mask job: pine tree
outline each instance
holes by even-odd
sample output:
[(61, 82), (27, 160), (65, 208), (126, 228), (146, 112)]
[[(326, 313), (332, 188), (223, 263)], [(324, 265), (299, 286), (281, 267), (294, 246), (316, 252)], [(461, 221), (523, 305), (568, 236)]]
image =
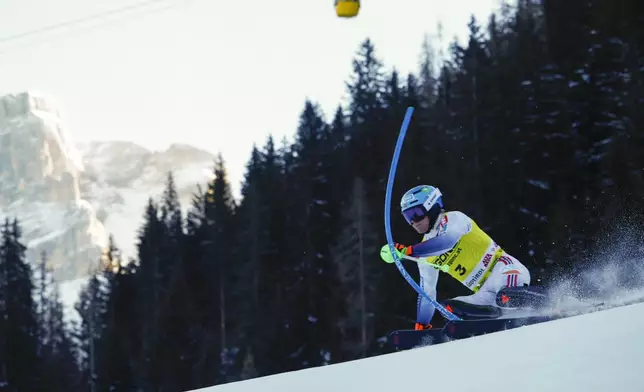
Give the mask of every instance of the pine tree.
[[(263, 299), (267, 294), (265, 286), (268, 264), (267, 256), (269, 252), (270, 242), (269, 234), (271, 201), (270, 190), (264, 188), (262, 180), (264, 170), (262, 154), (257, 147), (253, 146), (242, 189), (243, 200), (238, 209), (236, 216), (239, 227), (240, 242), (247, 245), (240, 247), (240, 262), (243, 266), (239, 271), (246, 276), (247, 285), (243, 285), (241, 295), (247, 298), (235, 311), (236, 317), (242, 330), (243, 340), (246, 351), (244, 355), (246, 361), (253, 357), (253, 352), (263, 352), (270, 337), (266, 324), (270, 317), (270, 307), (264, 306)], [(242, 377), (249, 377), (252, 373), (248, 373), (242, 370)]]
[(418, 107), (423, 110), (427, 110), (433, 107), (436, 102), (438, 91), (438, 81), (436, 76), (437, 68), (437, 57), (435, 49), (431, 39), (429, 35), (425, 34), (422, 44), (419, 63), (419, 103)]
[[(209, 182), (204, 194), (195, 196), (193, 206), (188, 218), (188, 236), (186, 240), (190, 247), (190, 264), (186, 264), (186, 279), (190, 279), (191, 286), (197, 305), (198, 325), (191, 326), (195, 331), (194, 363), (193, 378), (195, 385), (212, 385), (236, 377), (232, 372), (237, 350), (231, 345), (236, 343), (232, 332), (235, 328), (233, 312), (228, 309), (235, 306), (236, 264), (235, 259), (239, 256), (235, 242), (237, 236), (234, 224), (235, 204), (227, 178), (225, 163), (220, 153), (215, 162), (213, 173), (213, 180)], [(194, 275), (198, 271), (200, 276)]]
[(192, 203), (186, 217), (186, 231), (182, 270), (185, 281), (189, 286), (190, 303), (188, 307), (192, 309), (188, 317), (188, 335), (189, 341), (185, 343), (185, 348), (188, 353), (187, 357), (192, 365), (191, 378), (192, 388), (205, 387), (213, 384), (218, 375), (208, 370), (218, 369), (219, 363), (217, 355), (219, 348), (214, 341), (215, 337), (212, 319), (216, 311), (217, 298), (212, 293), (213, 282), (216, 282), (209, 252), (209, 222), (206, 216), (207, 203), (213, 202), (212, 194), (198, 186), (196, 191), (193, 195)]
[(41, 254), (41, 259), (37, 266), (37, 275), (34, 276), (34, 280), (36, 288), (35, 299), (36, 312), (38, 319), (39, 333), (38, 331), (39, 339), (38, 355), (41, 356), (45, 355), (43, 352), (51, 338), (49, 333), (48, 326), (51, 307), (50, 298), (51, 300), (52, 279), (51, 272), (47, 265), (47, 256), (44, 250)]
[(64, 308), (60, 296), (60, 289), (56, 283), (53, 288), (49, 302), (48, 330), (49, 340), (47, 347), (45, 371), (41, 380), (42, 385), (49, 385), (52, 392), (58, 391), (62, 392), (78, 390), (85, 390), (80, 384), (80, 375), (76, 355), (76, 345), (71, 334), (66, 325), (66, 321), (64, 315)]
[(333, 324), (334, 313), (339, 307), (332, 290), (334, 273), (333, 265), (330, 261), (329, 246), (333, 238), (333, 228), (335, 223), (329, 209), (329, 200), (334, 189), (330, 186), (328, 176), (332, 151), (328, 142), (329, 130), (316, 104), (306, 100), (301, 116), (294, 147), (296, 156), (292, 173), (287, 178), (287, 191), (290, 200), (289, 214), (297, 220), (297, 224), (291, 226), (296, 241), (291, 244), (295, 255), (293, 268), (297, 271), (299, 276), (292, 295), (295, 299), (296, 318), (292, 322), (293, 333), (300, 339), (303, 345), (294, 356), (294, 366), (299, 367), (318, 366), (327, 363), (334, 357), (337, 347), (338, 337)]
[(102, 391), (104, 380), (101, 379), (101, 373), (104, 365), (102, 348), (105, 344), (101, 344), (102, 340), (105, 335), (105, 329), (103, 323), (107, 309), (107, 302), (109, 294), (109, 288), (101, 277), (99, 272), (93, 271), (87, 283), (81, 291), (75, 307), (81, 318), (81, 323), (77, 332), (77, 338), (81, 343), (79, 349), (81, 360), (81, 385), (87, 386), (90, 392)]
[(346, 85), (351, 97), (349, 108), (351, 115), (350, 119), (352, 125), (370, 124), (375, 121), (374, 115), (383, 107), (382, 96), (384, 92), (384, 74), (382, 61), (376, 57), (375, 48), (373, 43), (370, 39), (366, 39), (361, 44), (356, 57), (353, 61), (353, 73)]
[(167, 174), (166, 186), (163, 193), (160, 208), (160, 219), (164, 226), (164, 229), (167, 240), (161, 245), (163, 252), (163, 256), (166, 260), (163, 263), (166, 270), (163, 274), (169, 277), (172, 273), (173, 267), (178, 264), (181, 255), (183, 236), (183, 220), (181, 208), (172, 171)]
[(350, 98), (348, 115), (351, 132), (350, 154), (352, 158), (353, 171), (364, 178), (368, 186), (373, 186), (373, 190), (381, 189), (382, 171), (386, 161), (381, 159), (382, 155), (378, 154), (382, 149), (388, 138), (382, 141), (383, 132), (387, 131), (380, 126), (384, 113), (384, 96), (386, 89), (386, 79), (382, 60), (377, 57), (374, 44), (370, 39), (366, 39), (361, 44), (353, 61), (352, 72), (346, 85)]
[(21, 229), (17, 218), (11, 221), (7, 217), (2, 227), (0, 250), (0, 312), (4, 317), (0, 318), (0, 380), (0, 384), (12, 390), (29, 391), (35, 391), (39, 389), (42, 364), (37, 354), (39, 346), (39, 330), (36, 305), (32, 295), (34, 288), (31, 269), (27, 262), (25, 254), (26, 248), (21, 241)]
[[(225, 360), (231, 361), (231, 350), (233, 341), (231, 337), (233, 331), (232, 316), (234, 307), (233, 296), (235, 280), (234, 265), (230, 261), (234, 260), (238, 255), (235, 243), (234, 215), (236, 206), (232, 195), (224, 160), (220, 153), (215, 164), (215, 179), (212, 184), (214, 200), (209, 209), (213, 223), (211, 232), (213, 243), (217, 256), (215, 268), (216, 276), (219, 281), (218, 287), (219, 291), (216, 296), (219, 300), (220, 324), (220, 342), (224, 355)], [(223, 366), (228, 366), (229, 362), (224, 362)]]
[(188, 385), (191, 374), (191, 366), (188, 362), (193, 353), (188, 349), (190, 340), (188, 333), (192, 320), (191, 301), (187, 279), (188, 270), (183, 256), (185, 240), (184, 225), (181, 208), (175, 183), (173, 172), (168, 172), (166, 184), (160, 203), (159, 218), (162, 226), (164, 242), (158, 245), (161, 251), (161, 276), (160, 318), (159, 333), (161, 337), (156, 358), (157, 364), (154, 371), (159, 377), (158, 383), (165, 388), (176, 389), (181, 389)]
[(161, 313), (167, 287), (167, 274), (170, 269), (166, 263), (172, 261), (164, 257), (162, 245), (167, 239), (164, 223), (160, 218), (158, 205), (150, 198), (146, 207), (143, 224), (139, 232), (137, 245), (138, 253), (137, 285), (139, 289), (137, 300), (140, 311), (140, 327), (141, 347), (136, 363), (139, 380), (137, 384), (144, 388), (152, 388), (160, 383), (159, 379), (162, 375), (158, 371), (161, 360), (158, 354), (163, 347), (162, 324)]
[(108, 246), (101, 258), (102, 274), (106, 287), (109, 287), (109, 294), (106, 300), (102, 322), (104, 330), (100, 340), (101, 354), (102, 358), (100, 371), (101, 389), (119, 391), (131, 390), (137, 387), (138, 380), (135, 374), (137, 369), (135, 363), (137, 357), (140, 351), (140, 332), (138, 326), (141, 322), (136, 300), (138, 292), (135, 277), (135, 265), (131, 263), (125, 263), (121, 258), (121, 253), (111, 234), (108, 239)]
[(338, 326), (342, 332), (342, 354), (341, 359), (348, 360), (367, 357), (376, 335), (377, 286), (380, 279), (378, 269), (374, 268), (373, 260), (377, 259), (378, 245), (378, 237), (368, 207), (363, 179), (355, 178), (349, 206), (345, 210), (343, 217), (344, 228), (339, 233), (334, 242), (332, 253), (333, 260), (337, 267), (342, 295), (344, 299), (346, 312), (337, 319)]
[(72, 340), (71, 332), (67, 328), (64, 317), (63, 306), (60, 299), (59, 287), (52, 277), (52, 272), (47, 266), (46, 252), (42, 252), (40, 261), (38, 265), (36, 302), (39, 331), (39, 342), (38, 355), (42, 365), (40, 380), (40, 385), (48, 385), (51, 391), (73, 391), (80, 387), (78, 384), (80, 376), (75, 354), (76, 347)]
[[(266, 375), (281, 371), (288, 366), (292, 343), (296, 338), (291, 332), (290, 326), (292, 321), (291, 294), (289, 290), (296, 278), (297, 274), (293, 267), (291, 252), (297, 251), (292, 244), (294, 233), (289, 223), (291, 216), (288, 205), (290, 197), (286, 187), (285, 171), (290, 163), (285, 163), (285, 150), (276, 150), (272, 136), (269, 137), (258, 158), (260, 170), (253, 186), (253, 196), (244, 197), (244, 202), (248, 201), (250, 205), (261, 201), (257, 215), (241, 208), (238, 216), (243, 222), (241, 227), (248, 227), (259, 234), (259, 241), (246, 237), (244, 242), (254, 246), (259, 245), (259, 267), (256, 271), (258, 280), (257, 284), (258, 306), (252, 313), (253, 321), (248, 332), (250, 349), (247, 355), (252, 355), (255, 369), (258, 375)], [(249, 225), (245, 219), (257, 220)]]

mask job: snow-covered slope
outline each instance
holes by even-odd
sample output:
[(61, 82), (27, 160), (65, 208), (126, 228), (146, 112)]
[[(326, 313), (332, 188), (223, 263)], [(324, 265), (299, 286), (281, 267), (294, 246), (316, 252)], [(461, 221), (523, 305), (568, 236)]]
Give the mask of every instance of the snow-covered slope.
[(531, 392), (560, 391), (599, 392), (612, 391), (629, 392), (644, 391), (642, 356), (644, 352), (644, 304), (636, 304), (550, 322), (427, 347), (339, 364), (287, 373), (195, 390), (205, 392), (305, 391), (309, 392), (402, 391), (488, 392), (511, 391)]

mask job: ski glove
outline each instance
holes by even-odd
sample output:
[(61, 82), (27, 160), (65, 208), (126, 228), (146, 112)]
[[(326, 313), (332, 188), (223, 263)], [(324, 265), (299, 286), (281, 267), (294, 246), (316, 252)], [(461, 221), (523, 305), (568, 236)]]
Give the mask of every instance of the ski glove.
[[(381, 258), (387, 263), (393, 263), (394, 261), (393, 255), (391, 254), (390, 249), (388, 244), (385, 244), (381, 249), (380, 254)], [(404, 255), (411, 255), (412, 251), (412, 247), (403, 245), (398, 243), (394, 243), (395, 248), (399, 259)]]

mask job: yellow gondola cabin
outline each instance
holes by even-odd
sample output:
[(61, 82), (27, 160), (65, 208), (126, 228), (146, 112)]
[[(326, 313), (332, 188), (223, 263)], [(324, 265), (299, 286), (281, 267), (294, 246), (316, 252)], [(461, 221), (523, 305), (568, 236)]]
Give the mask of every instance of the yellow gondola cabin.
[(360, 8), (360, 4), (359, 0), (335, 0), (335, 5), (336, 13), (338, 17), (349, 18), (356, 17), (358, 14)]

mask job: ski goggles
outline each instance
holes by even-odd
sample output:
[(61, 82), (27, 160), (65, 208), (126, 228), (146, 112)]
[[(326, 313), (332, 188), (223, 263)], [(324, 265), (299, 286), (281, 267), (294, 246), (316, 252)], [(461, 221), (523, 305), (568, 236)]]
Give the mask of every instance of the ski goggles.
[(429, 197), (427, 197), (423, 204), (414, 206), (402, 211), (404, 217), (408, 224), (411, 224), (416, 221), (422, 220), (437, 202), (441, 208), (443, 206), (441, 200), (442, 193), (436, 188)]
[(402, 212), (403, 215), (408, 224), (412, 224), (414, 222), (421, 220), (426, 216), (426, 212), (427, 212), (423, 206), (418, 205), (407, 209), (403, 211)]

